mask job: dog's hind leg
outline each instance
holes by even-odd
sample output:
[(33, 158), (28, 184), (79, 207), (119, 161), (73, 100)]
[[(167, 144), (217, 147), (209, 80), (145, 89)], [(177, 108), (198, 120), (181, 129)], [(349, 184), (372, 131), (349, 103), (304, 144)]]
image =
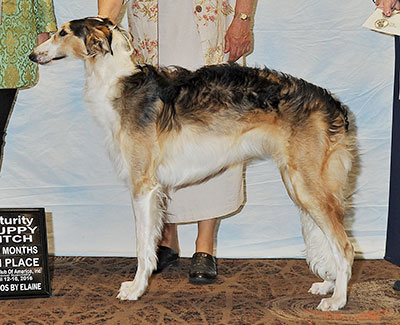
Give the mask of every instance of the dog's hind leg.
[[(310, 293), (323, 295), (333, 291), (333, 295), (329, 298), (322, 299), (317, 308), (324, 311), (333, 310), (337, 310), (345, 306), (347, 299), (347, 285), (351, 275), (351, 270), (354, 257), (353, 249), (341, 224), (334, 222), (330, 224), (322, 221), (324, 217), (320, 218), (318, 212), (308, 220), (309, 217), (303, 217), (303, 231), (307, 248), (307, 260), (313, 272), (320, 276), (325, 281), (314, 283), (309, 290)], [(304, 234), (309, 230), (309, 234)]]
[[(308, 214), (303, 211), (301, 220), (303, 236), (306, 246), (306, 250), (307, 262), (313, 272), (317, 274), (326, 281), (313, 284), (309, 291), (311, 293), (324, 295), (333, 291), (335, 287), (336, 272), (336, 264), (326, 237), (322, 231)], [(280, 168), (281, 176), (287, 191), (292, 201), (299, 205), (288, 171), (288, 166), (284, 166)], [(334, 274), (330, 274), (333, 270)]]
[(333, 256), (331, 248), (326, 236), (308, 213), (303, 212), (301, 218), (302, 230), (303, 236), (306, 246), (306, 257), (307, 263), (312, 271), (323, 279), (325, 281), (314, 283), (308, 291), (313, 294), (325, 295), (332, 292), (335, 288), (335, 283), (337, 274), (335, 257)]
[(119, 293), (117, 297), (122, 300), (137, 300), (145, 291), (148, 285), (148, 280), (157, 264), (156, 249), (157, 244), (160, 237), (163, 223), (163, 216), (161, 190), (160, 185), (155, 185), (150, 189), (137, 194), (133, 193), (132, 198), (135, 216), (136, 236), (136, 246), (138, 262), (138, 266), (134, 280), (122, 283)]
[(325, 280), (321, 283), (314, 283), (310, 289), (310, 293), (325, 294), (333, 290), (333, 296), (323, 299), (317, 308), (324, 311), (341, 309), (347, 302), (347, 285), (351, 275), (351, 269), (354, 257), (354, 251), (342, 225), (342, 221), (344, 214), (343, 190), (351, 163), (351, 157), (347, 150), (339, 147), (325, 156), (324, 163), (315, 165), (315, 157), (310, 157), (310, 161), (305, 161), (304, 155), (300, 164), (298, 160), (292, 165), (296, 167), (287, 167), (289, 176), (295, 197), (295, 201), (303, 211), (302, 222), (303, 234), (306, 246), (307, 256), (307, 261), (312, 271)]

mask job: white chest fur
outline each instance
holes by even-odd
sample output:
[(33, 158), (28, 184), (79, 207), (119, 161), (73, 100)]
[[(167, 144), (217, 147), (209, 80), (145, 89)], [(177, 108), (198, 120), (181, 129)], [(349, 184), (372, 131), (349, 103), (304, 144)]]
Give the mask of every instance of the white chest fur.
[(119, 114), (112, 108), (112, 101), (118, 91), (117, 80), (116, 78), (104, 78), (96, 71), (92, 71), (88, 73), (84, 92), (84, 97), (89, 111), (102, 128), (105, 136), (105, 145), (118, 176), (128, 184), (129, 170), (120, 149), (119, 138), (119, 133), (121, 128), (121, 124)]

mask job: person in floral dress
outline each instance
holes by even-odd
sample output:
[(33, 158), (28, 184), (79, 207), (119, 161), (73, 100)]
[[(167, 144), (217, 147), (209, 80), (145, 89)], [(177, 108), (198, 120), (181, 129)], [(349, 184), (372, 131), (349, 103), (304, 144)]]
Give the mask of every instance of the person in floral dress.
[[(135, 58), (139, 64), (150, 64), (156, 66), (178, 65), (193, 70), (205, 65), (216, 64), (228, 61), (233, 63), (252, 49), (252, 15), (255, 5), (254, 0), (239, 0), (235, 1), (221, 0), (129, 0), (98, 0), (98, 16), (107, 17), (115, 21), (120, 13), (122, 5), (126, 3), (129, 28), (133, 36), (134, 47), (136, 54)], [(199, 284), (213, 283), (217, 276), (217, 266), (214, 254), (214, 240), (217, 218), (231, 214), (239, 209), (244, 202), (243, 184), (243, 165), (237, 165), (202, 184), (185, 187), (169, 194), (171, 198), (168, 208), (168, 219), (164, 226), (162, 238), (158, 247), (158, 262), (156, 272), (160, 272), (168, 266), (177, 262), (179, 248), (176, 223), (198, 222), (198, 229), (195, 252), (192, 258), (189, 273), (189, 282)]]

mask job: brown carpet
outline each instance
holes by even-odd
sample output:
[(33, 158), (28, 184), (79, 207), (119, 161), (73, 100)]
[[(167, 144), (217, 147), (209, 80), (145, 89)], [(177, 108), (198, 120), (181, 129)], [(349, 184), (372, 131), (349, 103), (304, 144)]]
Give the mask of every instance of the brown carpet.
[(315, 310), (321, 298), (307, 293), (309, 286), (318, 279), (308, 270), (305, 260), (267, 260), (219, 259), (219, 278), (216, 284), (205, 286), (197, 286), (188, 283), (187, 275), (190, 259), (181, 259), (179, 266), (171, 268), (160, 274), (152, 276), (147, 293), (137, 301), (119, 301), (115, 298), (120, 282), (130, 279), (136, 268), (136, 258), (87, 258), (57, 257), (51, 259), (51, 269), (53, 294), (51, 298), (6, 300), (0, 301), (0, 324), (157, 324), (400, 324), (400, 293), (392, 289), (393, 280), (400, 279), (400, 268), (382, 260), (361, 260), (355, 261), (352, 280), (350, 284), (348, 303), (344, 309), (338, 312), (322, 312)]

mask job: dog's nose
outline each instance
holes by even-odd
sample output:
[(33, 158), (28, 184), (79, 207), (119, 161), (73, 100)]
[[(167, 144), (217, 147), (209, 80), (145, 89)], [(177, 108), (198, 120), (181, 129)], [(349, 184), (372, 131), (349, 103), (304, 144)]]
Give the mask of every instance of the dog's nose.
[(29, 55), (29, 59), (34, 62), (37, 62), (37, 55), (33, 52)]

